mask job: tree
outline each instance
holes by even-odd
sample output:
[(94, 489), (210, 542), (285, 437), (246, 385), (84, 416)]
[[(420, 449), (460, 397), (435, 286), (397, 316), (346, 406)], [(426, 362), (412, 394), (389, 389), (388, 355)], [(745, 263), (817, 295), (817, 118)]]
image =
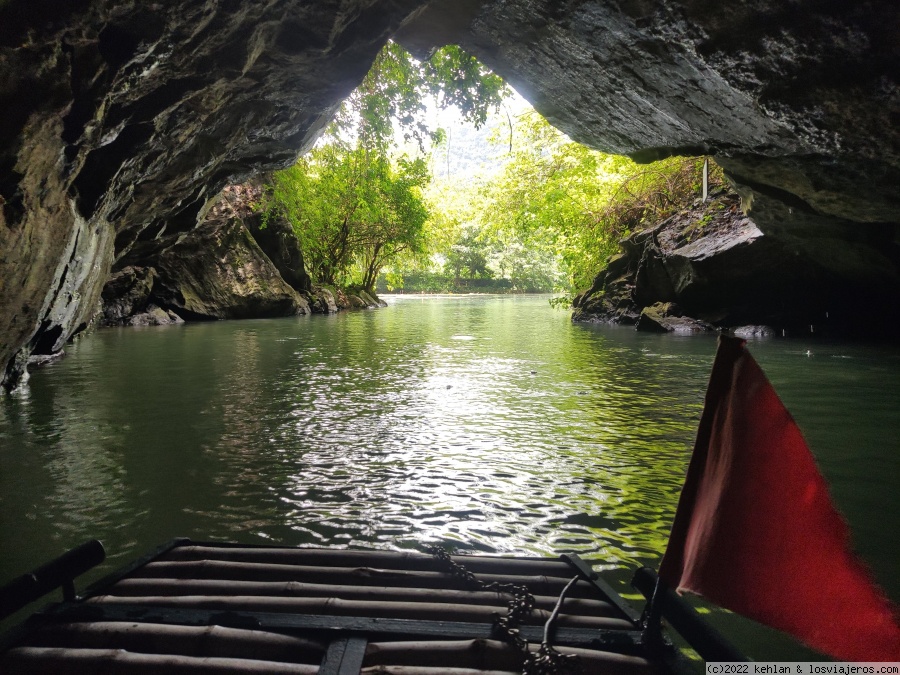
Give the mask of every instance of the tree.
[(424, 118), (426, 100), (433, 99), (439, 108), (457, 107), (465, 120), (479, 127), (485, 122), (490, 111), (497, 110), (509, 91), (502, 79), (485, 68), (478, 60), (454, 44), (437, 49), (430, 59), (420, 63), (397, 43), (389, 41), (379, 53), (372, 67), (357, 89), (343, 102), (330, 133), (338, 132), (357, 137), (359, 145), (384, 154), (394, 145), (395, 125), (399, 128), (405, 140), (414, 140), (424, 153), (426, 141), (433, 142), (440, 138), (441, 130), (429, 128)]
[[(433, 214), (427, 226), (432, 257), (446, 264), (444, 271), (460, 280), (477, 268), (479, 277), (505, 281), (512, 290), (561, 290), (570, 296), (589, 285), (623, 238), (637, 230), (655, 223), (699, 196), (701, 158), (673, 158), (642, 166), (625, 157), (604, 154), (571, 141), (532, 110), (516, 117), (513, 131), (515, 141), (500, 172), (466, 176), (464, 180), (443, 179), (431, 185), (426, 194)], [(496, 143), (509, 148), (506, 118), (502, 118)], [(713, 165), (712, 184), (722, 182), (721, 170)]]
[(619, 233), (598, 226), (598, 214), (608, 199), (613, 185), (622, 178), (622, 173), (630, 162), (627, 158), (602, 154), (570, 140), (536, 113), (530, 112), (516, 119), (515, 132), (519, 140), (508, 164), (498, 178), (485, 188), (485, 224), (490, 236), (506, 243), (519, 242), (529, 249), (553, 255), (568, 278), (567, 286), (575, 288), (594, 276), (601, 263), (615, 247)]
[(424, 225), (428, 217), (428, 211), (421, 195), (421, 187), (430, 179), (423, 159), (412, 160), (400, 159), (396, 170), (386, 163), (381, 166), (381, 175), (373, 181), (373, 187), (379, 192), (373, 202), (378, 208), (371, 215), (371, 219), (360, 228), (361, 232), (357, 255), (357, 263), (361, 273), (360, 285), (367, 290), (372, 291), (380, 271), (386, 264), (404, 254), (421, 252), (424, 247)]
[[(568, 293), (588, 287), (609, 256), (617, 250), (619, 241), (634, 231), (657, 222), (691, 202), (699, 193), (700, 168), (704, 158), (674, 157), (647, 165), (640, 165), (625, 157), (598, 152), (572, 141), (533, 111), (519, 117), (516, 123), (517, 147), (501, 175), (482, 189), (484, 236), (502, 242), (507, 247), (512, 241), (533, 251), (555, 255), (567, 276)], [(713, 174), (713, 181), (722, 181), (721, 170)]]
[(349, 154), (335, 152), (335, 148), (326, 146), (300, 159), (294, 166), (274, 174), (272, 181), (268, 186), (268, 208), (270, 213), (276, 210), (290, 222), (298, 238), (310, 276), (319, 283), (334, 285), (341, 281), (352, 257), (351, 240), (351, 223), (364, 203), (364, 197), (360, 192), (363, 187), (357, 158)]
[[(445, 47), (426, 62), (418, 62), (394, 42), (387, 44), (358, 88), (345, 101), (317, 147), (293, 167), (275, 175), (269, 190), (269, 208), (281, 211), (296, 228), (312, 278), (321, 283), (373, 287), (380, 271), (390, 265), (392, 284), (401, 283), (404, 269), (442, 284), (498, 281), (495, 285), (518, 290), (563, 290), (570, 296), (589, 285), (623, 237), (661, 219), (692, 200), (698, 192), (701, 158), (674, 158), (642, 166), (625, 157), (604, 154), (575, 143), (532, 110), (513, 121), (503, 118), (503, 138), (497, 142), (510, 149), (503, 169), (497, 175), (432, 187), (426, 200), (421, 192), (431, 179), (423, 158), (426, 144), (450, 139), (425, 123), (425, 100), (435, 96), (439, 106), (456, 105), (476, 127), (485, 123), (491, 110), (496, 111), (507, 92), (501, 80), (456, 46)], [(398, 134), (414, 147), (414, 160), (398, 152)]]
[(464, 228), (461, 237), (451, 245), (446, 257), (445, 269), (453, 276), (456, 284), (461, 285), (462, 278), (471, 281), (477, 279), (486, 279), (492, 276), (488, 268), (488, 252), (483, 242), (478, 239), (478, 233), (470, 228)]
[(401, 159), (394, 165), (385, 158), (361, 148), (342, 150), (336, 145), (325, 145), (315, 149), (289, 169), (276, 173), (270, 186), (270, 198), (292, 225), (299, 239), (310, 275), (319, 283), (338, 285), (353, 283), (369, 290), (373, 289), (378, 273), (387, 262), (405, 252), (416, 252), (422, 249), (423, 227), (428, 213), (419, 191), (429, 178), (424, 160)]
[(407, 140), (414, 140), (422, 153), (426, 141), (441, 139), (441, 131), (429, 129), (424, 121), (425, 97), (436, 96), (439, 106), (457, 105), (476, 126), (484, 122), (490, 109), (498, 106), (507, 92), (502, 80), (456, 46), (443, 47), (427, 62), (418, 62), (397, 44), (390, 41), (380, 52), (365, 79), (344, 103), (316, 148), (290, 168), (276, 173), (267, 189), (266, 213), (280, 212), (290, 221), (298, 235), (310, 275), (319, 283), (338, 284), (354, 283), (371, 291), (381, 268), (396, 257), (423, 252), (423, 228), (429, 214), (420, 191), (430, 178), (424, 159), (399, 156), (394, 138), (396, 125)]

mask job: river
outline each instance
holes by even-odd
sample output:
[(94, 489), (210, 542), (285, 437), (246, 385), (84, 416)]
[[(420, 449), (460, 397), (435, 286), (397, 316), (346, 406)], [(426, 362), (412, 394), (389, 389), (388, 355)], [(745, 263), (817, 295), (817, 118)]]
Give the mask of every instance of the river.
[[(315, 317), (191, 324), (173, 327), (98, 330), (68, 346), (66, 359), (33, 372), (27, 391), (0, 399), (0, 581), (27, 570), (88, 538), (101, 538), (109, 553), (106, 571), (175, 536), (336, 547), (417, 548), (435, 542), (475, 552), (551, 555), (574, 550), (624, 584), (633, 565), (659, 565), (689, 455), (715, 347), (715, 337), (640, 334), (628, 328), (572, 325), (567, 312), (550, 308), (546, 297), (481, 296), (395, 296), (386, 309)], [(817, 341), (763, 339), (749, 346), (800, 424), (853, 531), (855, 546), (894, 601), (900, 600), (900, 491), (900, 352), (896, 348)], [(715, 608), (709, 616), (740, 646), (757, 659), (813, 658), (793, 641)]]

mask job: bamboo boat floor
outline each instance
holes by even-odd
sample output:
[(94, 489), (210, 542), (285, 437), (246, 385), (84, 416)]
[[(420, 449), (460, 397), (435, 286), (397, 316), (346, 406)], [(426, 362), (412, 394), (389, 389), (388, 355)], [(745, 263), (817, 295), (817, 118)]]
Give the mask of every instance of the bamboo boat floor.
[[(498, 617), (507, 616), (511, 593), (472, 588), (435, 556), (422, 553), (248, 546), (175, 540), (121, 571), (91, 586), (82, 596), (48, 606), (0, 641), (0, 673), (182, 673), (239, 674), (243, 673), (457, 675), (522, 673), (525, 660), (522, 642), (517, 647), (494, 626)], [(523, 584), (534, 597), (534, 608), (521, 620), (518, 633), (532, 653), (540, 647), (548, 620), (559, 603), (549, 634), (554, 650), (572, 657), (565, 672), (622, 673), (671, 672), (674, 649), (649, 649), (642, 641), (638, 613), (575, 555), (554, 559), (475, 556), (452, 556), (482, 583)], [(558, 603), (561, 592), (568, 586), (564, 601)]]

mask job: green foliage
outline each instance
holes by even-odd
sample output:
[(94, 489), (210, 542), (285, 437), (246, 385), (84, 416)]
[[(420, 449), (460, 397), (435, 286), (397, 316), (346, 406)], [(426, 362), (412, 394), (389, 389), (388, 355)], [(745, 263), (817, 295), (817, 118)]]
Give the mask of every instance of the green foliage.
[(421, 188), (430, 178), (423, 159), (411, 161), (401, 158), (395, 170), (387, 162), (382, 163), (380, 175), (373, 181), (375, 189), (380, 191), (371, 197), (376, 210), (357, 247), (356, 262), (361, 275), (361, 286), (368, 290), (373, 289), (380, 270), (387, 262), (405, 254), (416, 254), (424, 251), (424, 224), (428, 217), (428, 210), (421, 196)]
[(406, 140), (415, 140), (422, 150), (426, 139), (442, 140), (442, 131), (429, 129), (424, 120), (426, 96), (438, 96), (439, 106), (457, 105), (476, 126), (483, 123), (490, 109), (498, 107), (507, 91), (503, 82), (456, 46), (445, 47), (424, 63), (417, 62), (397, 44), (389, 41), (360, 85), (346, 100), (319, 145), (290, 168), (276, 173), (267, 187), (265, 209), (269, 215), (277, 211), (289, 220), (298, 236), (309, 273), (318, 284), (352, 284), (371, 290), (383, 266), (404, 256), (414, 256), (424, 251), (425, 226), (429, 213), (420, 190), (431, 179), (424, 159), (396, 156), (395, 125), (401, 129)]
[[(642, 166), (625, 157), (602, 154), (572, 141), (534, 112), (502, 118), (497, 143), (509, 148), (502, 170), (489, 177), (465, 176), (464, 182), (429, 185), (430, 175), (422, 155), (427, 142), (446, 145), (448, 174), (450, 135), (425, 124), (426, 100), (433, 96), (440, 107), (456, 106), (475, 127), (485, 124), (508, 93), (501, 80), (456, 46), (444, 47), (426, 62), (418, 62), (395, 43), (387, 43), (358, 89), (346, 100), (319, 145), (293, 167), (275, 175), (268, 189), (267, 210), (283, 212), (297, 232), (311, 276), (319, 283), (373, 288), (382, 269), (388, 287), (426, 290), (561, 291), (569, 295), (590, 285), (622, 238), (671, 214), (699, 196), (701, 159), (674, 158)], [(418, 159), (398, 155), (397, 133), (418, 148)], [(712, 186), (722, 182), (721, 172), (713, 164)]]
[(549, 304), (556, 309), (567, 309), (571, 307), (572, 302), (570, 297), (564, 295), (562, 296), (554, 296), (548, 300)]
[(488, 268), (488, 252), (482, 244), (477, 240), (477, 233), (470, 229), (466, 229), (460, 238), (450, 246), (444, 266), (444, 272), (452, 275), (457, 281), (464, 278), (468, 280), (492, 278)]
[[(431, 272), (455, 279), (457, 287), (461, 281), (487, 278), (506, 279), (513, 290), (563, 291), (569, 299), (577, 290), (588, 287), (623, 238), (690, 204), (700, 193), (702, 158), (673, 158), (642, 166), (627, 158), (597, 152), (571, 141), (533, 111), (517, 117), (514, 130), (515, 150), (509, 154), (503, 170), (486, 180), (468, 176), (465, 182), (432, 185), (427, 192), (433, 215), (426, 228), (434, 261)], [(723, 183), (721, 170), (711, 164), (711, 186)], [(507, 145), (504, 127), (497, 142)]]
[(423, 151), (427, 140), (435, 144), (442, 139), (442, 130), (429, 128), (424, 120), (425, 101), (433, 97), (440, 108), (455, 106), (462, 112), (463, 118), (477, 126), (484, 124), (490, 110), (497, 109), (508, 92), (503, 80), (489, 71), (474, 58), (455, 45), (442, 46), (428, 61), (419, 62), (395, 42), (388, 42), (378, 55), (372, 67), (360, 85), (341, 106), (330, 134), (357, 134), (361, 145), (384, 152), (392, 145), (396, 123), (407, 141), (414, 140)]
[[(616, 222), (619, 233), (624, 236), (656, 223), (690, 204), (693, 200), (702, 194), (701, 175), (704, 157), (673, 157), (650, 164), (636, 165), (631, 173), (615, 190), (602, 214), (603, 220), (611, 224)], [(710, 160), (709, 181), (710, 190), (724, 185), (725, 181), (721, 168)]]
[(441, 108), (453, 106), (460, 110), (464, 119), (471, 122), (478, 128), (484, 124), (491, 109), (498, 110), (500, 103), (509, 93), (503, 79), (487, 70), (475, 57), (469, 55), (456, 45), (448, 45), (436, 51), (430, 60), (425, 63), (425, 80), (428, 90), (438, 98), (438, 103)]
[(589, 286), (623, 237), (658, 221), (687, 204), (699, 193), (701, 159), (672, 158), (648, 165), (639, 165), (625, 157), (600, 153), (570, 140), (534, 112), (521, 117), (517, 124), (518, 148), (500, 178), (486, 188), (485, 201), (488, 205), (485, 219), (487, 231), (495, 238), (520, 241), (524, 246), (555, 253), (567, 276), (569, 292)]
[(612, 236), (596, 226), (596, 213), (608, 196), (610, 185), (629, 161), (625, 158), (600, 154), (571, 141), (534, 112), (519, 117), (515, 124), (516, 148), (502, 174), (482, 191), (485, 208), (485, 234), (507, 246), (516, 241), (530, 251), (541, 251), (554, 257), (568, 281), (565, 286), (578, 285), (584, 276), (596, 274), (599, 259), (604, 259), (616, 245)]
[(314, 150), (291, 167), (274, 175), (269, 194), (271, 201), (293, 226), (301, 245), (309, 273), (319, 284), (340, 284), (354, 283), (365, 289), (372, 289), (378, 273), (387, 261), (406, 252), (419, 252), (422, 248), (423, 227), (428, 214), (421, 196), (421, 187), (429, 180), (424, 160), (400, 160), (394, 165), (382, 156), (368, 152), (364, 147), (347, 151), (336, 145), (325, 145)]

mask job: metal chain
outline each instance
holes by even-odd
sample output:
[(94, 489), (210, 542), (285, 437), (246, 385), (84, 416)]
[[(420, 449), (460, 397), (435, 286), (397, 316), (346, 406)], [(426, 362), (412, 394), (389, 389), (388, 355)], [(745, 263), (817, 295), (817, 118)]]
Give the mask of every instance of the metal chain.
[(576, 654), (563, 654), (559, 652), (549, 643), (543, 642), (537, 653), (528, 652), (523, 669), (523, 675), (560, 675), (565, 672), (581, 672), (581, 667)]
[(565, 588), (556, 609), (549, 619), (545, 628), (544, 639), (538, 651), (534, 653), (529, 650), (529, 643), (520, 633), (519, 626), (535, 607), (534, 595), (523, 585), (496, 582), (486, 583), (480, 580), (466, 567), (452, 559), (448, 551), (440, 546), (433, 545), (426, 548), (443, 566), (448, 573), (464, 582), (467, 587), (474, 591), (489, 591), (509, 594), (514, 596), (507, 605), (507, 615), (495, 617), (494, 630), (498, 636), (518, 650), (523, 659), (523, 675), (559, 675), (565, 671), (580, 670), (576, 655), (564, 655), (553, 648), (549, 641), (549, 627), (556, 617), (564, 595), (569, 586)]
[(561, 592), (549, 618), (545, 623), (542, 642), (536, 654), (529, 653), (523, 668), (523, 675), (542, 675), (549, 674), (556, 675), (564, 671), (581, 671), (581, 666), (576, 655), (571, 654), (565, 655), (559, 652), (552, 646), (550, 638), (554, 624), (560, 614), (567, 594), (578, 581), (580, 577), (576, 575), (567, 584)]

